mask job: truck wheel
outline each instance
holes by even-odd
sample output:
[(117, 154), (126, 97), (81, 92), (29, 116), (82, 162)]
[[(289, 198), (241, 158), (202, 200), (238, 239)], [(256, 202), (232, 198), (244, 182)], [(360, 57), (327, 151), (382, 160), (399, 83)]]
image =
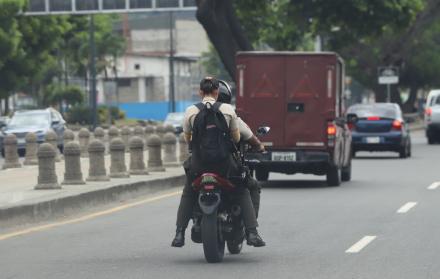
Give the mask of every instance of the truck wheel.
[(341, 182), (341, 172), (337, 166), (330, 165), (326, 175), (327, 181), (328, 186), (340, 186)]
[(256, 169), (255, 171), (256, 175), (256, 179), (259, 181), (263, 181), (263, 182), (267, 181), (269, 176), (269, 172), (267, 170), (263, 169)]
[(350, 181), (351, 180), (351, 176), (352, 168), (351, 160), (350, 159), (349, 165), (345, 167), (342, 168), (341, 173), (341, 180), (344, 182)]

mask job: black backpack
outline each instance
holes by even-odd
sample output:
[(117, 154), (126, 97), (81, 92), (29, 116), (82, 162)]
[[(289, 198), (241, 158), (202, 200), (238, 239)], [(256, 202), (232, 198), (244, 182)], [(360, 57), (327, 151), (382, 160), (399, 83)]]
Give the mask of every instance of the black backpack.
[(199, 159), (201, 163), (211, 164), (224, 161), (228, 158), (232, 151), (233, 144), (231, 138), (229, 129), (225, 118), (219, 109), (222, 103), (217, 102), (213, 104), (209, 103), (204, 104), (200, 103), (194, 105), (199, 109), (199, 113), (195, 116), (192, 132), (191, 148), (193, 155)]

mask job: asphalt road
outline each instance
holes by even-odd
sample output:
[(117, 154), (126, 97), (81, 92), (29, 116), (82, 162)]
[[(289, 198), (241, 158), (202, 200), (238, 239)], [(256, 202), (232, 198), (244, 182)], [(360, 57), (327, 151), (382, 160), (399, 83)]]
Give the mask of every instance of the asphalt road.
[(260, 231), (268, 245), (263, 248), (246, 247), (241, 255), (226, 255), (223, 264), (207, 264), (204, 259), (202, 247), (189, 241), (183, 249), (170, 248), (174, 228), (175, 214), (178, 203), (178, 195), (149, 201), (133, 207), (95, 218), (85, 218), (81, 221), (1, 240), (0, 234), (0, 278), (219, 278), (369, 278), (439, 278), (440, 266), (438, 255), (440, 248), (440, 187), (429, 191), (428, 186), (440, 180), (440, 145), (428, 147), (421, 132), (413, 134), (413, 158), (404, 160), (391, 153), (375, 154), (363, 153), (353, 162), (353, 181), (338, 187), (326, 187), (323, 178), (311, 176), (294, 176), (274, 175), (270, 177), (275, 180), (264, 185), (260, 221)]

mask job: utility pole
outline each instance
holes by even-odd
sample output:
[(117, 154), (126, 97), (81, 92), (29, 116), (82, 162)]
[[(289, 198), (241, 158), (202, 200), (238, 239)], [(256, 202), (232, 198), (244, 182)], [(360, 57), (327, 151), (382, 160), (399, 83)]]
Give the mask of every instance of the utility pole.
[(170, 39), (170, 43), (169, 50), (170, 50), (169, 57), (169, 72), (170, 70), (169, 77), (169, 91), (170, 105), (171, 103), (170, 109), (171, 113), (176, 111), (175, 100), (175, 86), (174, 81), (175, 83), (174, 66), (174, 37), (173, 33), (174, 19), (174, 15), (172, 11), (170, 11), (169, 16), (169, 29), (170, 33), (169, 35)]
[(90, 105), (92, 109), (92, 125), (93, 129), (97, 127), (97, 103), (96, 80), (96, 54), (95, 35), (95, 31), (94, 16), (92, 13), (90, 16), (90, 28), (89, 32), (90, 48), (89, 70), (90, 72), (90, 84), (89, 82), (90, 88)]

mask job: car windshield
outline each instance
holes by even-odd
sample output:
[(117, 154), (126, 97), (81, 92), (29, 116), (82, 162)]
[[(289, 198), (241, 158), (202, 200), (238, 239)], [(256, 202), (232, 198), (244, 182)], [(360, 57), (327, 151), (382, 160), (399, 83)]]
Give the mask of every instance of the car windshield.
[(23, 114), (15, 114), (10, 121), (8, 125), (10, 128), (25, 127), (45, 127), (49, 125), (49, 115), (45, 113), (27, 113)]
[(434, 105), (440, 105), (440, 95), (438, 96), (437, 97), (435, 101)]
[(387, 106), (367, 105), (357, 105), (359, 106), (354, 106), (349, 109), (348, 113), (355, 114), (360, 118), (374, 117), (389, 118), (395, 119), (398, 118), (398, 113), (395, 107), (391, 106)]

